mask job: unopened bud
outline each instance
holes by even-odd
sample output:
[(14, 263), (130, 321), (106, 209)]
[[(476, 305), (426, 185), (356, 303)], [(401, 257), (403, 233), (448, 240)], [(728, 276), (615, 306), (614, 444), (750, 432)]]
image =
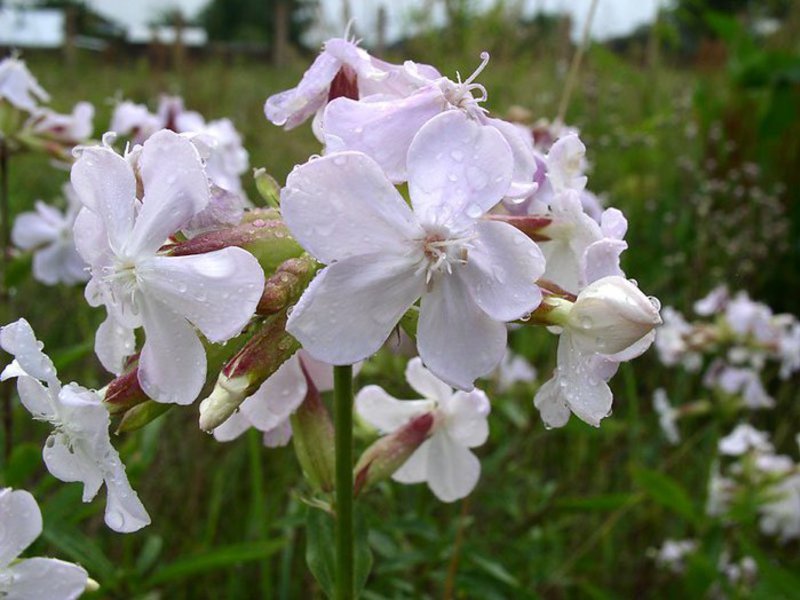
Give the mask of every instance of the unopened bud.
[(133, 407), (149, 400), (148, 396), (144, 392), (138, 380), (138, 355), (133, 357), (129, 361), (129, 365), (127, 370), (109, 383), (104, 390), (103, 400), (111, 415), (116, 415), (124, 413)]
[(251, 395), (289, 358), (299, 349), (300, 345), (294, 338), (285, 331), (287, 316), (285, 310), (265, 319), (262, 325), (235, 355), (229, 360), (220, 373), (213, 391), (200, 405), (200, 428), (205, 431), (210, 431), (223, 423), (238, 407), (245, 399)]
[(375, 484), (392, 476), (410, 457), (431, 434), (435, 420), (433, 411), (416, 417), (394, 432), (379, 439), (364, 451), (356, 464), (354, 478), (354, 491), (356, 495), (361, 491)]
[(315, 489), (324, 492), (333, 491), (335, 484), (335, 452), (334, 427), (330, 416), (313, 381), (303, 369), (308, 386), (306, 397), (296, 412), (291, 416), (292, 438), (296, 456), (306, 479)]
[(154, 420), (169, 410), (174, 405), (170, 404), (160, 403), (153, 400), (149, 400), (132, 407), (124, 413), (116, 430), (116, 434), (128, 433), (140, 429)]
[(322, 266), (309, 255), (305, 255), (298, 258), (292, 258), (279, 265), (274, 274), (267, 278), (262, 296), (256, 309), (257, 314), (270, 315), (285, 309), (290, 305), (295, 304), (320, 267)]
[(539, 242), (547, 241), (551, 239), (544, 230), (552, 224), (553, 220), (550, 216), (493, 214), (487, 215), (483, 219), (502, 222), (509, 224), (521, 231), (534, 241)]
[(585, 287), (578, 295), (577, 299), (570, 312), (567, 325), (573, 334), (574, 341), (585, 350), (600, 352), (604, 354), (614, 354), (626, 349), (645, 336), (661, 323), (658, 301), (645, 296), (638, 287), (624, 277), (610, 276), (598, 280)]
[(265, 202), (268, 207), (278, 208), (280, 204), (280, 186), (276, 180), (268, 173), (265, 168), (254, 169), (253, 174), (257, 190), (259, 194)]

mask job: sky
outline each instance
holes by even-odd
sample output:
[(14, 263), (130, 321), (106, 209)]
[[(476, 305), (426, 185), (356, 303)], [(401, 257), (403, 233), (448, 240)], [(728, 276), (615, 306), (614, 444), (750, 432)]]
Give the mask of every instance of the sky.
[[(653, 19), (658, 3), (664, 0), (599, 0), (591, 31), (594, 38), (601, 39), (629, 32), (639, 25)], [(410, 13), (430, 4), (433, 0), (349, 0), (352, 15), (356, 18), (360, 34), (369, 42), (375, 30), (378, 6), (382, 4), (386, 7), (388, 18), (388, 41), (393, 41), (411, 29)], [(160, 12), (179, 6), (189, 18), (194, 17), (209, 0), (87, 0), (89, 4), (101, 13), (128, 25), (145, 25), (158, 16)], [(569, 12), (573, 19), (573, 38), (578, 40), (592, 0), (518, 0), (529, 15), (541, 9), (547, 12)], [(319, 34), (340, 35), (344, 30), (342, 0), (320, 0), (324, 24)], [(434, 3), (438, 10), (433, 10), (433, 23), (441, 23), (444, 19), (441, 0)], [(490, 6), (494, 0), (472, 0), (477, 6)]]

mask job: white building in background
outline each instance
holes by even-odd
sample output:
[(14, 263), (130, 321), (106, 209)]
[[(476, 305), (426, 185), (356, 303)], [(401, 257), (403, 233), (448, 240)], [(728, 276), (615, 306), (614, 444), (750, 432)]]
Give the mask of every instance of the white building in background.
[(19, 48), (58, 48), (63, 45), (65, 38), (65, 16), (62, 10), (54, 9), (38, 9), (32, 10), (16, 8), (0, 8), (0, 46)]

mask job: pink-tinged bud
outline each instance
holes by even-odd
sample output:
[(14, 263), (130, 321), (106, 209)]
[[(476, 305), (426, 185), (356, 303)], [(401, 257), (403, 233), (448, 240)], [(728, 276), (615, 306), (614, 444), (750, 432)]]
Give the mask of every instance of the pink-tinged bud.
[(285, 331), (287, 316), (285, 310), (267, 318), (240, 350), (229, 360), (220, 373), (213, 391), (200, 405), (200, 428), (205, 431), (211, 431), (228, 419), (244, 400), (251, 395), (289, 358), (300, 348), (300, 344)]
[(115, 415), (123, 413), (135, 406), (149, 400), (148, 396), (144, 392), (141, 387), (138, 380), (138, 354), (129, 360), (128, 366), (128, 370), (109, 383), (105, 390), (104, 401), (111, 415)]
[(392, 476), (410, 457), (432, 433), (435, 418), (433, 411), (414, 418), (405, 425), (392, 433), (381, 438), (367, 448), (358, 461), (355, 468), (354, 485), (356, 496), (365, 489)]
[(567, 325), (572, 333), (574, 342), (583, 350), (608, 354), (615, 354), (628, 348), (649, 333), (662, 322), (659, 313), (660, 305), (656, 299), (645, 296), (638, 287), (624, 277), (610, 276), (599, 279), (587, 286), (579, 293), (576, 302), (570, 310)]
[(298, 257), (304, 254), (303, 248), (296, 242), (283, 222), (277, 215), (276, 210), (261, 210), (249, 211), (245, 220), (237, 226), (204, 233), (166, 249), (169, 254), (175, 256), (202, 254), (233, 246), (241, 247), (255, 256), (267, 275), (273, 273), (278, 266), (288, 259)]
[(355, 100), (359, 100), (359, 95), (357, 79), (357, 75), (355, 71), (347, 65), (343, 65), (338, 72), (332, 81), (329, 89), (328, 102), (330, 102), (337, 98), (343, 97)]
[(257, 314), (266, 315), (274, 314), (296, 303), (309, 283), (322, 265), (307, 254), (298, 258), (293, 258), (286, 261), (277, 268), (274, 274), (267, 278), (262, 296), (256, 309)]
[(484, 219), (503, 222), (513, 226), (521, 231), (534, 241), (538, 242), (547, 241), (551, 239), (544, 231), (553, 221), (552, 217), (531, 215), (513, 215), (492, 214), (484, 216)]
[(306, 397), (296, 412), (291, 416), (292, 436), (295, 452), (305, 477), (316, 490), (327, 492), (333, 491), (335, 482), (335, 454), (334, 427), (330, 416), (314, 383), (303, 368), (308, 387)]
[(280, 194), (281, 188), (277, 181), (263, 168), (254, 169), (253, 175), (258, 193), (269, 207), (277, 209), (280, 205)]
[(160, 403), (152, 400), (149, 400), (132, 407), (125, 412), (116, 430), (116, 434), (128, 433), (137, 430), (153, 421), (174, 406), (173, 404)]

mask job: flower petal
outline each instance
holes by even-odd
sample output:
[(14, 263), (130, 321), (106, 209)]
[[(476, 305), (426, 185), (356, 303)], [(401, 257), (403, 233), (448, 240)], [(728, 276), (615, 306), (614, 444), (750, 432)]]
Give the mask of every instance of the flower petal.
[[(333, 368), (330, 364), (317, 360), (306, 351), (301, 349), (297, 354), (307, 375), (310, 377), (318, 391), (322, 392), (333, 390), (334, 385), (333, 378)], [(358, 365), (354, 365), (354, 375), (355, 375)]]
[(73, 226), (73, 239), (77, 252), (87, 263), (94, 265), (101, 261), (103, 257), (108, 251), (107, 235), (103, 221), (98, 214), (87, 208), (83, 208), (78, 213)]
[(361, 389), (355, 399), (355, 407), (357, 412), (362, 419), (383, 433), (390, 433), (400, 428), (413, 418), (429, 412), (435, 409), (435, 402), (428, 400), (398, 400), (391, 396), (380, 387), (375, 385), (370, 385)]
[(226, 442), (231, 441), (239, 437), (252, 426), (252, 425), (245, 415), (239, 410), (231, 415), (227, 420), (217, 427), (213, 429), (213, 435), (216, 440), (220, 442)]
[(155, 253), (173, 233), (179, 230), (195, 215), (204, 209), (210, 200), (210, 190), (198, 152), (189, 140), (171, 131), (162, 130), (150, 137), (143, 146), (139, 163), (144, 190), (144, 198), (125, 251), (130, 256), (139, 256)]
[(197, 398), (205, 381), (206, 373), (206, 359), (204, 349), (195, 332), (183, 316), (177, 314), (166, 305), (142, 295), (142, 316), (146, 337), (139, 361), (138, 378), (143, 390), (150, 398), (163, 403), (190, 404)]
[(488, 316), (473, 300), (465, 284), (458, 275), (446, 275), (435, 281), (432, 291), (422, 296), (417, 334), (419, 354), (426, 366), (440, 379), (454, 387), (467, 391), (472, 389), (474, 380), (491, 372), (502, 361), (507, 337), (506, 325)]
[(414, 357), (408, 362), (405, 372), (405, 378), (414, 390), (421, 394), (424, 398), (440, 402), (444, 401), (453, 395), (453, 391), (451, 387), (439, 379), (425, 367), (419, 357)]
[(85, 148), (71, 169), (71, 182), (77, 196), (86, 207), (99, 216), (107, 233), (108, 244), (116, 253), (122, 249), (134, 226), (134, 206), (136, 198), (136, 181), (130, 165), (124, 158), (109, 148), (97, 146)]
[(353, 152), (345, 152), (314, 159), (294, 169), (288, 177), (281, 196), (282, 216), (293, 235), (304, 248), (325, 264), (353, 256), (376, 252), (386, 248), (400, 248), (406, 241), (422, 235), (411, 210), (383, 173), (379, 165), (365, 155)]
[(39, 381), (31, 377), (26, 376), (22, 376), (18, 378), (17, 387), (20, 399), (23, 405), (36, 419), (47, 420), (57, 416), (50, 393)]
[(105, 369), (116, 375), (120, 375), (125, 365), (125, 359), (135, 353), (135, 337), (134, 330), (119, 323), (110, 312), (98, 328), (95, 337), (95, 353)]
[(561, 389), (561, 381), (556, 373), (552, 378), (543, 384), (536, 393), (534, 397), (534, 405), (539, 410), (541, 418), (547, 428), (559, 428), (564, 426), (569, 420), (571, 412), (567, 404)]
[(13, 581), (8, 598), (16, 600), (74, 600), (85, 592), (88, 579), (88, 574), (84, 568), (76, 564), (50, 558), (37, 557), (20, 561), (8, 569)]
[(42, 533), (42, 519), (40, 510), (33, 496), (25, 490), (13, 490), (7, 488), (0, 490), (0, 513), (3, 517), (2, 522), (3, 534), (0, 538), (0, 569), (4, 568), (32, 543)]
[(535, 191), (534, 180), (534, 174), (537, 168), (533, 145), (533, 138), (530, 129), (519, 124), (515, 124), (499, 119), (489, 118), (485, 120), (486, 124), (496, 128), (503, 136), (512, 151), (513, 163), (512, 184), (508, 194), (517, 197), (523, 197)]
[(117, 451), (108, 443), (108, 452), (104, 455), (105, 463), (105, 480), (107, 492), (107, 500), (105, 514), (105, 522), (109, 528), (117, 532), (124, 533), (134, 532), (150, 524), (151, 520), (136, 492), (132, 489), (126, 474), (124, 465), (120, 461)]
[(493, 319), (500, 321), (509, 321), (517, 319), (533, 311), (541, 302), (541, 292), (536, 283), (545, 271), (545, 258), (538, 246), (523, 233), (507, 223), (492, 221), (480, 221), (476, 226), (478, 237), (472, 241), (466, 266), (463, 270), (463, 277), (476, 304)]
[(429, 456), (432, 440), (428, 439), (422, 443), (422, 444), (396, 472), (392, 475), (392, 479), (401, 483), (408, 484), (412, 484), (426, 482), (428, 475)]
[(54, 241), (60, 235), (60, 230), (57, 225), (43, 218), (41, 214), (37, 212), (26, 212), (18, 215), (14, 221), (11, 237), (12, 243), (17, 247), (24, 250), (28, 250)]
[(323, 119), (326, 153), (348, 150), (363, 152), (378, 163), (392, 183), (399, 183), (407, 180), (406, 162), (409, 148), (415, 135), (424, 124), (443, 111), (447, 103), (439, 87), (434, 85), (404, 98), (353, 100), (343, 97), (330, 102), (325, 110)]
[[(0, 347), (7, 352), (15, 357), (15, 362), (26, 374), (39, 380), (57, 384), (56, 370), (51, 360), (42, 350), (42, 345), (38, 341), (29, 323), (24, 319), (20, 319), (10, 324), (0, 328)], [(0, 381), (9, 377), (5, 370), (0, 377)]]
[(300, 341), (304, 348), (317, 359), (334, 365), (352, 364), (369, 356), (379, 349), (403, 315), (424, 290), (424, 275), (415, 274), (415, 266), (408, 256), (397, 256), (382, 253), (350, 257), (327, 267), (312, 281), (293, 310), (287, 322), (287, 330)]
[(302, 403), (305, 398), (308, 387), (298, 359), (293, 357), (281, 365), (276, 372), (265, 381), (254, 394), (245, 400), (240, 407), (241, 411), (252, 425), (261, 431), (266, 432), (278, 426), (287, 419)]
[(431, 444), (428, 453), (428, 461), (427, 482), (432, 492), (441, 500), (445, 502), (452, 502), (468, 495), (474, 488), (479, 480), (481, 468), (479, 459), (468, 449), (444, 435), (436, 435), (430, 440)]
[(230, 247), (203, 254), (180, 256), (155, 256), (141, 261), (137, 269), (142, 290), (190, 321), (212, 342), (223, 342), (239, 334), (253, 315), (264, 288), (264, 273), (256, 258), (247, 251), (237, 247)]
[(476, 447), (482, 445), (487, 440), (489, 432), (488, 417), (490, 410), (490, 401), (483, 391), (476, 389), (470, 392), (457, 392), (441, 403), (441, 410), (447, 415), (446, 424), (447, 435), (455, 441), (466, 447)]
[(411, 201), (419, 221), (425, 225), (444, 225), (457, 230), (465, 228), (499, 202), (509, 188), (513, 167), (512, 152), (499, 130), (471, 121), (462, 111), (452, 110), (434, 117), (422, 127), (412, 141), (408, 154), (408, 179)]
[(97, 463), (91, 445), (80, 439), (71, 440), (63, 433), (52, 433), (48, 439), (43, 450), (43, 458), (49, 472), (58, 479), (64, 482), (80, 482), (84, 486), (82, 498), (84, 502), (89, 502), (96, 496), (103, 482), (103, 474)]
[(264, 446), (271, 448), (275, 448), (285, 446), (291, 440), (293, 433), (290, 420), (288, 419), (268, 431), (264, 432), (263, 439)]

